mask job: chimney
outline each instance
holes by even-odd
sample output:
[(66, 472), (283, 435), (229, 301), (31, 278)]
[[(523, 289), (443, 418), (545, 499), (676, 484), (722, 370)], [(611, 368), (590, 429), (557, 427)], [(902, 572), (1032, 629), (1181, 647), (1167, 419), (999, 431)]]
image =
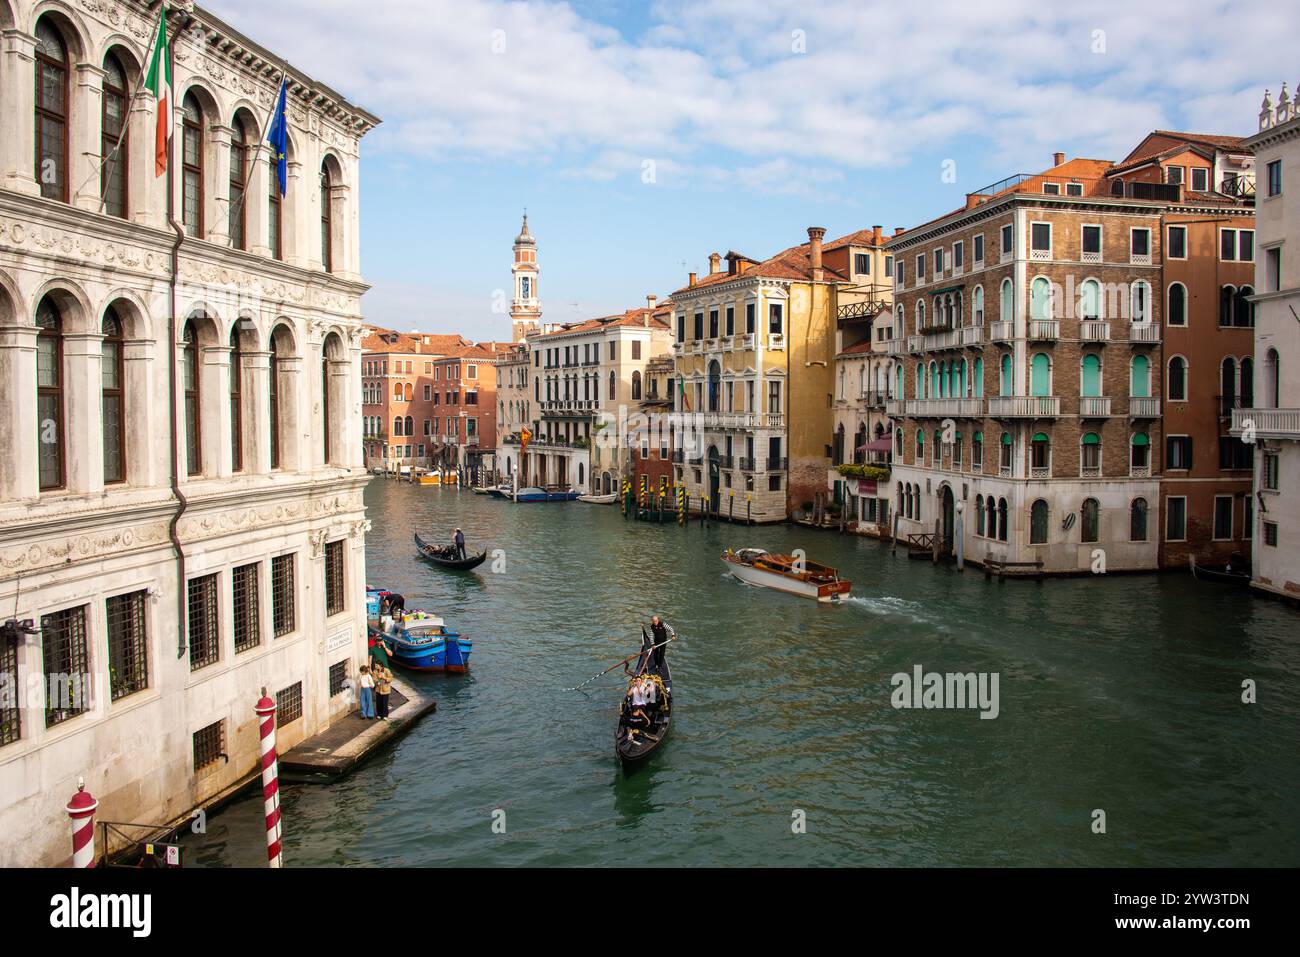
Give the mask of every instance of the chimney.
[(642, 313), (643, 327), (648, 328), (650, 323), (651, 311), (648, 309)]
[(822, 263), (822, 241), (826, 230), (822, 227), (809, 227), (807, 231), (810, 247), (811, 272), (813, 281), (822, 281), (824, 274)]
[(651, 310), (656, 309), (657, 299), (657, 295), (651, 294), (646, 296), (646, 307)]
[(873, 231), (873, 237), (872, 241), (874, 246), (878, 246), (882, 244), (883, 238), (883, 227), (880, 225), (875, 225), (872, 227)]
[(721, 268), (720, 264), (721, 256), (715, 252), (708, 257), (710, 266), (709, 273), (712, 275), (720, 272)]
[(1065, 160), (1065, 152), (1055, 152), (1053, 155), (1054, 167), (1058, 167), (1064, 164)]
[(688, 275), (688, 287), (692, 287), (696, 286), (697, 282), (697, 272), (690, 272)]
[(897, 237), (905, 232), (905, 227), (894, 227), (894, 236)]

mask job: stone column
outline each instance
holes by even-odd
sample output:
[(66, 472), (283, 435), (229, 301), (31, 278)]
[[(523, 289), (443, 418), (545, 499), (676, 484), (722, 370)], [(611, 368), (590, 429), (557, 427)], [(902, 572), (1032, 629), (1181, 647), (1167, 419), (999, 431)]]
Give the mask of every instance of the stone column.
[(75, 66), (72, 78), (69, 159), (69, 195), (72, 205), (80, 209), (95, 212), (99, 211), (101, 200), (101, 168), (103, 147), (101, 131), (102, 109), (102, 89), (105, 73), (100, 66), (80, 62)]
[(35, 85), (34, 60), (35, 38), (11, 28), (0, 34), (0, 116), (4, 117), (4, 135), (0, 137), (0, 188), (29, 195), (39, 195), (40, 187), (34, 173), (34, 119)]
[(230, 144), (233, 131), (231, 127), (214, 122), (207, 130), (207, 165), (209, 169), (208, 181), (205, 185), (205, 224), (207, 228), (207, 239), (218, 245), (231, 245), (229, 222), (230, 200)]
[[(281, 230), (283, 261), (291, 265), (307, 268), (311, 264), (305, 252), (308, 248), (306, 226), (314, 204), (301, 191), (307, 187), (302, 180), (302, 163), (291, 161), (287, 163), (287, 193), (282, 204)], [(319, 253), (313, 266), (319, 268)]]
[(128, 214), (132, 221), (159, 229), (167, 229), (166, 212), (166, 176), (156, 176), (154, 149), (156, 131), (155, 104), (151, 96), (141, 96), (133, 98), (128, 113), (128, 134), (116, 162), (126, 162), (126, 177)]
[[(328, 379), (330, 420), (323, 425), (330, 430), (330, 461), (324, 464), (350, 468), (357, 458), (359, 450), (359, 440), (354, 427), (354, 411), (357, 399), (349, 387), (352, 362), (345, 358), (328, 360)], [(325, 450), (325, 444), (322, 436), (322, 456)]]
[(0, 393), (0, 447), (10, 452), (10, 460), (0, 472), (0, 502), (35, 497), (38, 491), (37, 421), (36, 398), (36, 358), (38, 329), (34, 326), (8, 324), (0, 326), (0, 381), (6, 385)]
[(65, 477), (68, 492), (97, 494), (103, 492), (103, 438), (100, 401), (102, 391), (101, 360), (102, 335), (94, 333), (72, 333), (63, 335), (63, 346), (65, 381), (64, 400), (65, 435), (64, 439)]
[(269, 243), (269, 196), (271, 188), (270, 178), (274, 175), (268, 166), (269, 148), (258, 149), (254, 143), (248, 151), (251, 168), (246, 185), (244, 204), (246, 237), (249, 251), (255, 255), (269, 258), (271, 254)]
[(123, 343), (124, 381), (123, 385), (124, 405), (123, 435), (127, 484), (141, 486), (164, 484), (169, 480), (170, 461), (160, 462), (155, 453), (159, 447), (153, 440), (154, 435), (170, 435), (170, 424), (166, 417), (166, 410), (152, 401), (154, 393), (152, 379), (154, 339), (130, 339)]
[(310, 393), (303, 387), (302, 380), (303, 359), (299, 357), (281, 357), (278, 362), (279, 373), (278, 392), (280, 411), (280, 429), (281, 443), (280, 470), (286, 472), (296, 472), (310, 467), (310, 459), (305, 452), (305, 431), (303, 410), (310, 411)]
[(231, 348), (226, 345), (201, 347), (200, 436), (204, 477), (228, 478), (232, 473), (230, 386), (230, 366)]
[(250, 475), (269, 474), (271, 461), (270, 398), (269, 394), (271, 357), (270, 351), (243, 352), (244, 370), (243, 395), (244, 433), (246, 437), (244, 472)]

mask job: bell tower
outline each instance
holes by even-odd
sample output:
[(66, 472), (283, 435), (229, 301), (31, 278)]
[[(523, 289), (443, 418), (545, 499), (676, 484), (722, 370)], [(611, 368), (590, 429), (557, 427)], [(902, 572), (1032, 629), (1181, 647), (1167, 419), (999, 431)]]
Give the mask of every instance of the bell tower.
[(516, 237), (513, 248), (514, 258), (512, 269), (514, 287), (511, 305), (512, 339), (515, 343), (523, 341), (527, 333), (540, 328), (541, 310), (537, 284), (538, 273), (536, 240), (529, 232), (527, 215), (525, 211), (520, 234)]

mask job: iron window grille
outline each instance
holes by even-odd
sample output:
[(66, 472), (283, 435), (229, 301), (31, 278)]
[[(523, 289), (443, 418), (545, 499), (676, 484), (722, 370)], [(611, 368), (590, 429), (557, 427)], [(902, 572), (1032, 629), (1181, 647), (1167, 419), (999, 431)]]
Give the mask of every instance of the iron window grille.
[(260, 615), (258, 585), (259, 564), (254, 563), (234, 568), (232, 573), (235, 652), (239, 653), (256, 647), (260, 644)]
[(213, 574), (190, 580), (188, 584), (188, 633), (191, 670), (195, 671), (217, 662), (220, 658), (218, 601), (217, 592), (217, 575)]
[(293, 721), (300, 719), (303, 714), (302, 689), (301, 681), (276, 693), (276, 727), (280, 728)]
[(224, 724), (221, 720), (196, 731), (193, 736), (194, 767), (196, 771), (209, 765), (220, 759), (224, 752)]
[(329, 666), (329, 697), (337, 696), (345, 690), (350, 662), (346, 659)]
[[(18, 703), (18, 696), (16, 693), (0, 701), (0, 747), (21, 740), (21, 713)], [(18, 677), (17, 636), (3, 639), (0, 645), (0, 674), (6, 681), (10, 688), (18, 690)]]
[(295, 577), (296, 555), (290, 554), (273, 557), (271, 566), (272, 578), (272, 607), (273, 629), (276, 638), (294, 632), (296, 624)]
[(109, 654), (111, 699), (115, 701), (148, 687), (148, 659), (145, 611), (147, 592), (142, 590), (106, 599), (106, 619)]
[(47, 687), (46, 726), (51, 727), (88, 710), (90, 690), (86, 628), (86, 605), (42, 616), (41, 625), (44, 664)]
[(325, 544), (325, 565), (326, 611), (331, 616), (345, 611), (344, 587), (344, 540), (339, 540)]

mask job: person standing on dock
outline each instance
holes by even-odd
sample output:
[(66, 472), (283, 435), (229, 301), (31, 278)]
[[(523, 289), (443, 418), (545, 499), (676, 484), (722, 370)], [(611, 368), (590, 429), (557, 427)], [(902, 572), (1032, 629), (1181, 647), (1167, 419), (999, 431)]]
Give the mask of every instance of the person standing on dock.
[(467, 557), (464, 534), (460, 528), (456, 528), (454, 535), (454, 543), (457, 553), (457, 557), (463, 560)]
[(372, 719), (376, 717), (374, 697), (375, 680), (370, 671), (369, 665), (362, 665), (360, 672), (359, 682), (360, 696), (360, 716), (364, 719)]
[(381, 667), (376, 675), (376, 684), (375, 689), (377, 702), (376, 709), (378, 720), (389, 721), (389, 700), (393, 675), (387, 667)]

